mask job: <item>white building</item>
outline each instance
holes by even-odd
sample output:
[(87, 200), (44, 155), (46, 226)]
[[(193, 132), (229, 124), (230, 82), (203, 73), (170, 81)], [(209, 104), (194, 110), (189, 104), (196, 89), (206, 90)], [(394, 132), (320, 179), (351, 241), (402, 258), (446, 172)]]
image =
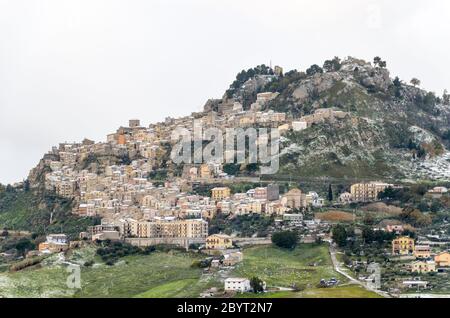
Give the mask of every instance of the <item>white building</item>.
[(67, 238), (66, 234), (49, 234), (48, 236), (47, 234), (46, 240), (48, 243), (59, 244), (67, 244)]
[(249, 279), (243, 278), (227, 278), (225, 281), (225, 288), (224, 286), (225, 291), (235, 291), (243, 293), (243, 292), (247, 292), (251, 290), (250, 281)]
[(303, 215), (301, 214), (284, 214), (283, 217), (283, 221), (285, 221), (294, 224), (302, 224), (303, 219)]
[(293, 131), (300, 131), (306, 129), (307, 129), (307, 122), (305, 121), (293, 121), (292, 123), (292, 127)]

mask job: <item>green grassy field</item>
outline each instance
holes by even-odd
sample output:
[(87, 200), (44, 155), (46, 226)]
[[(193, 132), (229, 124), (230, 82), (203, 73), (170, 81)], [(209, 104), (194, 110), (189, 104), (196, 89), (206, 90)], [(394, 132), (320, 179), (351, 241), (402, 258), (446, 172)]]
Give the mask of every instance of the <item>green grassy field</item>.
[(247, 294), (239, 295), (238, 297), (244, 298), (248, 297), (253, 298), (253, 297), (260, 298), (382, 298), (378, 294), (368, 291), (362, 287), (357, 285), (347, 285), (345, 286), (341, 286), (330, 288), (314, 288), (299, 292), (291, 292), (287, 291), (279, 292), (272, 292), (261, 294), (256, 295), (252, 294)]
[(81, 289), (68, 289), (66, 282), (70, 274), (65, 266), (51, 263), (57, 255), (53, 256), (40, 268), (27, 269), (16, 273), (0, 273), (0, 295), (6, 297), (132, 297), (136, 296), (143, 297), (198, 297), (201, 291), (212, 286), (218, 286), (214, 280), (201, 279), (201, 268), (191, 268), (191, 264), (200, 257), (195, 255), (179, 252), (171, 252), (167, 253), (157, 252), (147, 256), (140, 255), (122, 258), (114, 267), (101, 264), (91, 249), (78, 250), (69, 258), (70, 262), (83, 264), (87, 260), (94, 259), (97, 263), (91, 267), (81, 267)]
[(308, 288), (312, 288), (317, 286), (321, 279), (331, 279), (333, 276), (342, 281), (346, 279), (335, 272), (333, 268), (327, 245), (318, 246), (313, 244), (305, 244), (298, 246), (294, 251), (281, 249), (271, 246), (261, 246), (248, 248), (244, 250), (244, 260), (242, 264), (238, 265), (233, 273), (236, 276), (248, 277), (257, 276), (264, 280), (269, 287), (290, 287), (294, 284), (299, 287)]
[[(155, 252), (149, 255), (140, 255), (124, 257), (113, 266), (107, 266), (96, 256), (94, 246), (74, 250), (65, 257), (69, 262), (82, 265), (87, 261), (93, 260), (95, 264), (89, 267), (81, 266), (81, 289), (71, 289), (67, 287), (67, 280), (70, 274), (67, 270), (67, 266), (61, 263), (58, 255), (53, 255), (44, 260), (39, 266), (12, 273), (6, 272), (0, 273), (0, 296), (7, 297), (80, 297), (84, 298), (107, 297), (173, 298), (199, 297), (200, 293), (211, 287), (223, 288), (223, 282), (218, 278), (219, 273), (208, 276), (202, 275), (202, 269), (191, 267), (192, 263), (205, 256), (177, 251), (165, 252)], [(373, 297), (377, 295), (368, 292), (359, 286), (342, 286), (326, 289), (316, 288), (321, 278), (328, 279), (335, 277), (345, 284), (345, 279), (334, 271), (332, 265), (327, 245), (299, 245), (295, 250), (285, 250), (270, 246), (251, 247), (244, 249), (244, 261), (228, 273), (227, 277), (248, 277), (257, 276), (264, 280), (269, 287), (289, 287), (295, 284), (302, 291), (294, 292), (276, 292), (257, 295), (259, 297), (286, 298), (297, 297), (325, 298), (344, 297)], [(237, 296), (240, 297), (255, 297), (254, 293)]]
[(190, 286), (194, 286), (198, 283), (198, 279), (184, 279), (186, 280), (173, 281), (153, 288), (148, 291), (143, 293), (136, 296), (138, 298), (168, 298), (179, 297), (184, 294), (186, 294), (186, 290), (190, 290)]

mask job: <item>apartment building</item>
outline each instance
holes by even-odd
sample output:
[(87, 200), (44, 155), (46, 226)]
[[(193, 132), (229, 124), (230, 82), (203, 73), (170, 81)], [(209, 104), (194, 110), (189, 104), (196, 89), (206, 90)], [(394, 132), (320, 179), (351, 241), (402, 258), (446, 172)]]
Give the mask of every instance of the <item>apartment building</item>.
[(433, 261), (416, 261), (410, 264), (410, 271), (412, 272), (419, 273), (423, 273), (436, 272), (436, 263)]
[(211, 195), (212, 199), (218, 201), (222, 200), (231, 196), (231, 192), (230, 188), (226, 187), (216, 187), (211, 190)]
[(431, 257), (431, 249), (429, 245), (416, 245), (414, 251), (414, 256), (419, 259), (427, 259)]
[(160, 217), (154, 219), (151, 221), (139, 221), (131, 220), (129, 221), (130, 225), (130, 236), (140, 238), (206, 238), (208, 234), (208, 223), (201, 219), (190, 219), (182, 220), (171, 217), (166, 217), (164, 218)]
[(56, 183), (55, 190), (57, 194), (63, 197), (69, 198), (73, 196), (74, 196), (75, 191), (76, 187), (76, 183), (75, 180), (64, 180), (66, 181), (61, 181)]
[(351, 187), (350, 192), (354, 201), (361, 202), (375, 201), (378, 200), (378, 194), (383, 191), (387, 188), (394, 185), (385, 183), (378, 182), (372, 182), (368, 183), (363, 183), (353, 184)]
[(413, 255), (415, 250), (415, 246), (414, 239), (411, 238), (406, 236), (405, 236), (394, 239), (392, 242), (392, 254), (395, 255)]
[(216, 249), (220, 250), (232, 248), (233, 246), (232, 240), (230, 236), (223, 234), (215, 234), (206, 238), (206, 248), (209, 249)]

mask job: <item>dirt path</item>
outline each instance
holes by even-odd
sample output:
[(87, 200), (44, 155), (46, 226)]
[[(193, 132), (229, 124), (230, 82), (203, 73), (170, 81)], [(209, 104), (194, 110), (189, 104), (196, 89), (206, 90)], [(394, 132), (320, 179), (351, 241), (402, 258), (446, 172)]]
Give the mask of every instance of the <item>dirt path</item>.
[(388, 293), (372, 288), (368, 286), (364, 283), (354, 278), (340, 268), (339, 263), (336, 257), (336, 251), (330, 242), (329, 249), (330, 255), (332, 260), (333, 266), (336, 272), (337, 272), (344, 276), (348, 279), (350, 284), (355, 284), (359, 285), (363, 287), (369, 291), (376, 293), (381, 296), (387, 298), (391, 298), (391, 297)]

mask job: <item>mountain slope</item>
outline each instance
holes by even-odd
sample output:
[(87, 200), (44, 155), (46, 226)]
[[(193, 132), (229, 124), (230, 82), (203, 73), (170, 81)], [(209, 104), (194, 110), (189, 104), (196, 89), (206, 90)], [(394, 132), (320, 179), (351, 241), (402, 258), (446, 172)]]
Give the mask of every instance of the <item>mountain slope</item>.
[(266, 105), (266, 109), (283, 112), (294, 118), (312, 114), (319, 109), (328, 108), (346, 112), (349, 116), (342, 120), (319, 123), (301, 132), (288, 134), (284, 143), (282, 173), (312, 176), (394, 178), (410, 177), (415, 178), (450, 178), (450, 166), (445, 159), (439, 161), (443, 170), (441, 174), (429, 175), (421, 168), (444, 154), (450, 142), (450, 107), (447, 99), (438, 97), (434, 94), (403, 83), (397, 78), (391, 80), (388, 70), (383, 67), (375, 67), (364, 61), (352, 58), (348, 58), (333, 69), (326, 71), (317, 68), (309, 69), (308, 74), (292, 71), (270, 83), (264, 88), (281, 94)]

